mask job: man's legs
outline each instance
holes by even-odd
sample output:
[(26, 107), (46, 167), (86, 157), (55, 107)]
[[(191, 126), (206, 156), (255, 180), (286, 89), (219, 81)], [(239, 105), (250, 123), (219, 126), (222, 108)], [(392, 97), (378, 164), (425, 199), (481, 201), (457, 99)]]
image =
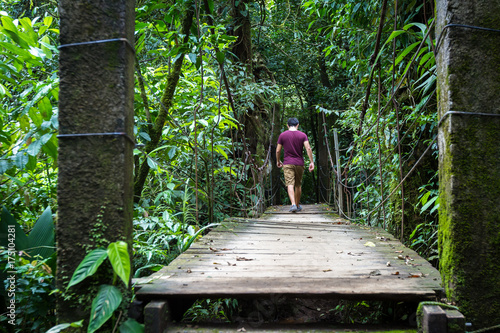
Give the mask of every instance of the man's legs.
[(287, 192), (292, 206), (291, 205), (290, 211), (294, 213), (297, 209), (295, 198), (295, 194), (296, 174), (296, 166), (292, 165), (284, 165), (283, 168), (285, 179), (285, 183), (287, 188)]
[(287, 190), (289, 197), (289, 198), (291, 202), (291, 206), (296, 205), (296, 193), (294, 189), (294, 185), (289, 185), (287, 186)]
[(297, 206), (298, 207), (300, 203), (301, 193), (301, 186), (299, 185), (294, 187), (294, 195), (295, 203)]
[(294, 192), (295, 202), (299, 212), (300, 211), (303, 210), (301, 209), (303, 208), (299, 207), (301, 195), (301, 187), (302, 179), (304, 171), (304, 167), (300, 166), (297, 166), (295, 172), (295, 181)]
[(300, 166), (290, 165), (284, 165), (285, 182), (287, 189), (288, 195), (292, 206), (290, 211), (294, 212), (297, 211), (298, 206), (300, 201), (301, 193), (301, 186), (302, 176), (304, 171), (304, 167)]

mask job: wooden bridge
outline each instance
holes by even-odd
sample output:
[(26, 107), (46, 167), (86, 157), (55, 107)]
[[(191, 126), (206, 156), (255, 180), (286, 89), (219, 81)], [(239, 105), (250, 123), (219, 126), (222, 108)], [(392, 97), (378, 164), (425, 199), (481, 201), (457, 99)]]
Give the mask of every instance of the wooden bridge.
[(137, 298), (147, 303), (145, 310), (146, 332), (170, 331), (168, 322), (173, 318), (178, 318), (194, 300), (202, 298), (213, 298), (262, 299), (272, 297), (361, 300), (385, 300), (415, 302), (438, 299), (443, 292), (439, 272), (415, 252), (405, 247), (384, 230), (351, 224), (335, 215), (325, 205), (306, 205), (301, 213), (288, 213), (288, 207), (276, 207), (268, 209), (262, 217), (257, 219), (230, 218), (198, 241), (170, 264), (151, 276), (136, 280)]

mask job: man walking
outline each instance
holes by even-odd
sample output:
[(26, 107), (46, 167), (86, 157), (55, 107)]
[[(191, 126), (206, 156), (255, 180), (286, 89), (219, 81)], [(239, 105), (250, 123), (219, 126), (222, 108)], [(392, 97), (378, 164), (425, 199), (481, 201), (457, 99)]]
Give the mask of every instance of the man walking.
[[(314, 165), (312, 151), (306, 134), (298, 130), (299, 122), (297, 118), (290, 118), (287, 123), (288, 130), (280, 134), (276, 150), (276, 157), (278, 169), (279, 168), (283, 167), (285, 180), (289, 197), (292, 205), (289, 212), (299, 212), (303, 209), (300, 205), (301, 189), (301, 184), (304, 168), (303, 148), (305, 148), (310, 161), (308, 169), (311, 173), (314, 169)], [(284, 159), (282, 164), (281, 160), (281, 149), (284, 148)]]

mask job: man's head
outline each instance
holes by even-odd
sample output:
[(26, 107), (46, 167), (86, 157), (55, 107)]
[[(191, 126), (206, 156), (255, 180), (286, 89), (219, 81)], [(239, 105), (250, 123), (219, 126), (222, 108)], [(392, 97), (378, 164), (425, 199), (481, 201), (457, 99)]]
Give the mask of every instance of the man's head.
[(293, 118), (289, 118), (287, 124), (290, 127), (297, 127), (299, 123), (298, 119), (294, 117)]

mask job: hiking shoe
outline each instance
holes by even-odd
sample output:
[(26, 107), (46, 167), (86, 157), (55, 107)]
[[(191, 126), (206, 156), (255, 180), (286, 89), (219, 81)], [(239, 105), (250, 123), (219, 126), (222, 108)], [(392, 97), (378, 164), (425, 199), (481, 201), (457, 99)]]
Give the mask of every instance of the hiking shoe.
[(294, 212), (294, 214), (297, 210), (297, 206), (296, 205), (292, 205), (289, 211), (292, 212)]
[(302, 207), (303, 206), (299, 205), (297, 207), (297, 212), (298, 212), (302, 211)]

